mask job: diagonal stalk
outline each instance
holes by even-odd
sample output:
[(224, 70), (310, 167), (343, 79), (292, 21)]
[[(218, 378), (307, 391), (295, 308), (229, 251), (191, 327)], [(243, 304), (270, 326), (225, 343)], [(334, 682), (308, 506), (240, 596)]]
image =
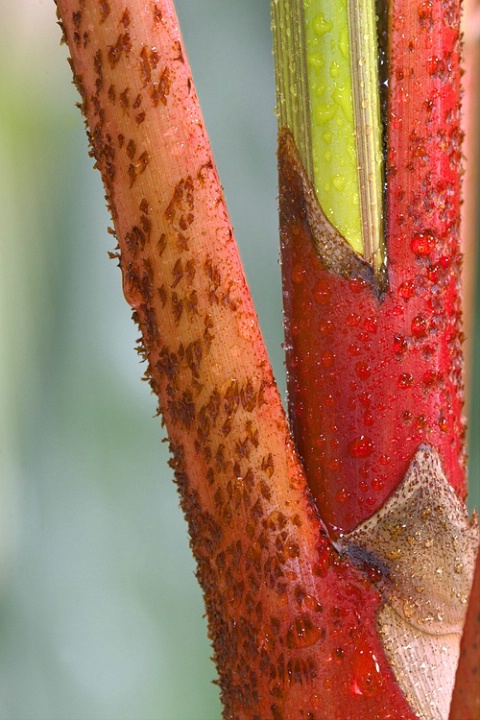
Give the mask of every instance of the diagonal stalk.
[[(118, 254), (125, 294), (142, 334), (141, 350), (147, 362), (147, 377), (159, 400), (159, 408), (168, 431), (174, 469), (204, 597), (226, 718), (289, 720), (323, 716), (323, 704), (333, 716), (346, 712), (363, 720), (384, 717), (414, 719), (396, 683), (378, 636), (375, 619), (381, 596), (365, 569), (357, 568), (334, 548), (309, 494), (303, 472), (294, 449), (240, 263), (172, 3), (164, 0), (146, 5), (143, 0), (97, 2), (93, 0), (57, 0), (58, 7), (96, 165), (101, 172), (119, 244)], [(342, 662), (341, 693), (336, 686), (337, 662)]]

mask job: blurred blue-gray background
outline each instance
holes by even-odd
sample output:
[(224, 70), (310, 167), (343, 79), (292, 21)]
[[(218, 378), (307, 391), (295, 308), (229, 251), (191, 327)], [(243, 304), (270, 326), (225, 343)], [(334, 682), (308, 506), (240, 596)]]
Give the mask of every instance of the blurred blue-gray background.
[[(139, 381), (144, 371), (134, 350), (137, 333), (121, 291), (120, 273), (106, 252), (113, 249), (99, 176), (93, 170), (64, 47), (60, 47), (53, 0), (0, 0), (0, 657), (0, 720), (219, 720), (220, 710), (200, 592), (196, 583), (187, 535), (167, 461), (167, 449), (147, 384)], [(240, 247), (279, 385), (284, 388), (276, 204), (274, 88), (268, 0), (178, 0), (177, 6), (189, 56)], [(478, 478), (480, 464), (477, 444), (474, 475)], [(478, 415), (471, 433), (479, 437)]]

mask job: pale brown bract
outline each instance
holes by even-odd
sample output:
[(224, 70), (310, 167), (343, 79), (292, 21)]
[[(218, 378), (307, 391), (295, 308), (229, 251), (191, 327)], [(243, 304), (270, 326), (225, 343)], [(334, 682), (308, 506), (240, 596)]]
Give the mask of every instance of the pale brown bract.
[(479, 542), (479, 527), (476, 513), (470, 521), (466, 506), (457, 496), (447, 480), (437, 450), (427, 445), (422, 445), (413, 458), (404, 479), (379, 511), (352, 531), (339, 539), (338, 548), (359, 566), (373, 565), (378, 572), (378, 586), (385, 600), (377, 616), (377, 627), (398, 682), (411, 706), (422, 720), (443, 720), (448, 714), (460, 644)]

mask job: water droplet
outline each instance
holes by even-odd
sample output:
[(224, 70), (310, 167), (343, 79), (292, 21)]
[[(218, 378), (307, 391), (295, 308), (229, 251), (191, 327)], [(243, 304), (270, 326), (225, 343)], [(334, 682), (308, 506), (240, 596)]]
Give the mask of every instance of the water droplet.
[(369, 456), (373, 453), (374, 449), (374, 445), (371, 439), (363, 435), (356, 438), (349, 444), (348, 449), (351, 456), (357, 458), (364, 458)]
[(357, 375), (360, 379), (365, 380), (370, 376), (371, 372), (371, 367), (366, 362), (358, 361), (355, 365), (355, 371)]
[(322, 400), (322, 404), (327, 407), (335, 407), (336, 405), (336, 400), (334, 396), (331, 393), (323, 395)]
[(321, 359), (321, 363), (323, 367), (327, 369), (330, 368), (334, 364), (335, 358), (334, 354), (329, 350), (325, 350), (322, 352)]
[(293, 369), (297, 367), (299, 363), (299, 359), (298, 355), (292, 353), (289, 357), (288, 363), (290, 368)]
[(439, 69), (441, 65), (441, 59), (437, 56), (432, 56), (427, 60), (426, 67), (427, 71), (430, 76), (434, 75)]
[(293, 268), (292, 275), (292, 281), (297, 284), (303, 282), (305, 275), (305, 270), (302, 265), (297, 265)]
[(333, 60), (331, 63), (330, 68), (330, 77), (335, 78), (339, 77), (340, 73), (340, 67), (338, 63)]
[(398, 287), (398, 293), (402, 298), (406, 300), (410, 299), (413, 295), (414, 291), (414, 281), (405, 281)]
[(371, 334), (375, 334), (377, 331), (378, 326), (378, 322), (376, 318), (371, 316), (369, 316), (365, 318), (364, 322), (364, 326), (365, 330)]
[(338, 45), (341, 52), (345, 59), (349, 60), (349, 49), (350, 45), (349, 40), (348, 28), (345, 27), (341, 29), (339, 36), (339, 40)]
[(428, 257), (432, 252), (435, 247), (435, 242), (433, 237), (431, 231), (424, 231), (426, 232), (415, 235), (412, 239), (410, 247), (413, 253), (420, 257)]
[(382, 477), (377, 477), (373, 479), (371, 484), (373, 490), (378, 491), (382, 490), (385, 486), (385, 479)]
[(287, 631), (286, 642), (288, 648), (304, 648), (312, 646), (320, 640), (322, 636), (322, 632), (321, 629), (314, 625), (310, 617), (304, 613), (295, 618), (294, 622), (289, 627)]
[(404, 354), (407, 351), (408, 345), (407, 341), (405, 337), (401, 335), (395, 335), (393, 342), (393, 346), (394, 352), (400, 355)]
[(313, 693), (310, 697), (310, 702), (312, 706), (312, 707), (317, 709), (321, 707), (323, 703), (322, 696), (318, 693)]
[(315, 302), (319, 305), (329, 305), (331, 301), (331, 293), (327, 279), (319, 279), (315, 284), (313, 290), (313, 295)]
[(392, 548), (390, 549), (386, 549), (385, 552), (385, 556), (390, 560), (396, 560), (402, 557), (402, 551), (398, 548)]
[(316, 613), (322, 612), (323, 608), (320, 602), (314, 596), (307, 594), (304, 599), (304, 603), (309, 610)]
[(338, 192), (343, 192), (343, 191), (345, 187), (345, 177), (337, 174), (338, 175), (333, 176), (332, 179), (332, 183), (335, 188)]
[(378, 567), (370, 565), (366, 562), (362, 567), (363, 570), (367, 575), (369, 579), (372, 583), (377, 583), (381, 582), (384, 578), (382, 571)]
[(403, 604), (403, 612), (406, 618), (409, 619), (414, 615), (416, 608), (416, 604), (412, 601), (407, 599)]
[(329, 335), (333, 333), (335, 328), (334, 323), (330, 320), (325, 320), (319, 323), (319, 333), (324, 337)]
[(359, 315), (355, 313), (351, 313), (347, 316), (346, 321), (347, 325), (352, 326), (350, 327), (355, 327), (359, 325), (361, 319), (360, 315)]
[(315, 120), (318, 125), (324, 125), (335, 117), (338, 109), (337, 105), (333, 103), (325, 104), (327, 103), (318, 103), (315, 108), (314, 115), (315, 113)]
[(397, 381), (397, 386), (401, 389), (407, 389), (413, 386), (413, 376), (409, 373), (402, 373), (399, 377)]
[(298, 402), (295, 404), (294, 411), (297, 417), (301, 417), (303, 414), (304, 410), (304, 406), (302, 402)]
[(367, 392), (364, 392), (359, 395), (359, 400), (362, 405), (366, 408), (370, 407), (371, 403), (371, 394)]
[(416, 422), (417, 430), (422, 431), (426, 428), (427, 424), (427, 418), (425, 414), (421, 414), (417, 417)]
[(351, 292), (355, 293), (359, 293), (365, 288), (366, 284), (365, 280), (361, 278), (353, 278), (348, 281), (349, 289), (350, 287)]
[(418, 338), (426, 337), (427, 333), (427, 323), (425, 318), (421, 315), (417, 315), (412, 321), (411, 326), (411, 331), (414, 336)]
[(432, 14), (432, 0), (425, 0), (419, 4), (418, 9), (418, 16), (420, 20), (425, 20), (430, 18)]
[(359, 643), (355, 649), (352, 658), (354, 677), (354, 682), (352, 691), (356, 694), (372, 697), (376, 695), (381, 691), (383, 683), (382, 675), (379, 663), (372, 649), (365, 643)]
[(361, 466), (358, 471), (360, 476), (366, 479), (367, 478), (369, 477), (370, 473), (368, 464), (364, 464), (366, 465)]
[(351, 495), (346, 488), (340, 488), (342, 489), (338, 490), (335, 496), (336, 501), (340, 504), (344, 504), (348, 501), (351, 496)]
[(326, 19), (323, 13), (318, 13), (315, 17), (312, 24), (313, 29), (316, 34), (320, 36), (327, 33), (331, 31), (333, 27), (333, 22)]
[(447, 419), (443, 416), (442, 415), (439, 419), (438, 424), (439, 427), (442, 432), (447, 432), (448, 430), (448, 423)]
[(363, 422), (367, 427), (371, 427), (374, 423), (374, 419), (373, 415), (370, 411), (366, 410), (364, 414)]
[(430, 387), (438, 383), (439, 379), (439, 375), (436, 371), (429, 369), (423, 374), (422, 381), (425, 386)]

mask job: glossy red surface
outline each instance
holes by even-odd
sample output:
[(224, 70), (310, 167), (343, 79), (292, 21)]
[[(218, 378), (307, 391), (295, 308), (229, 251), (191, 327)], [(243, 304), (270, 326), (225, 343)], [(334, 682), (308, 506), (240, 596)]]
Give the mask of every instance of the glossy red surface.
[(462, 497), (465, 493), (464, 456), (464, 425), (462, 414), (461, 314), (459, 288), (460, 257), (459, 246), (461, 132), (459, 122), (459, 51), (458, 8), (456, 2), (404, 3), (397, 0), (391, 4), (391, 44), (389, 55), (386, 216), (388, 289), (381, 297), (369, 281), (358, 277), (345, 278), (326, 270), (312, 246), (309, 227), (299, 199), (296, 211), (283, 214), (282, 249), (290, 422), (321, 516), (334, 529), (347, 532), (376, 510), (399, 482), (420, 443), (429, 443), (439, 450), (448, 479)]

